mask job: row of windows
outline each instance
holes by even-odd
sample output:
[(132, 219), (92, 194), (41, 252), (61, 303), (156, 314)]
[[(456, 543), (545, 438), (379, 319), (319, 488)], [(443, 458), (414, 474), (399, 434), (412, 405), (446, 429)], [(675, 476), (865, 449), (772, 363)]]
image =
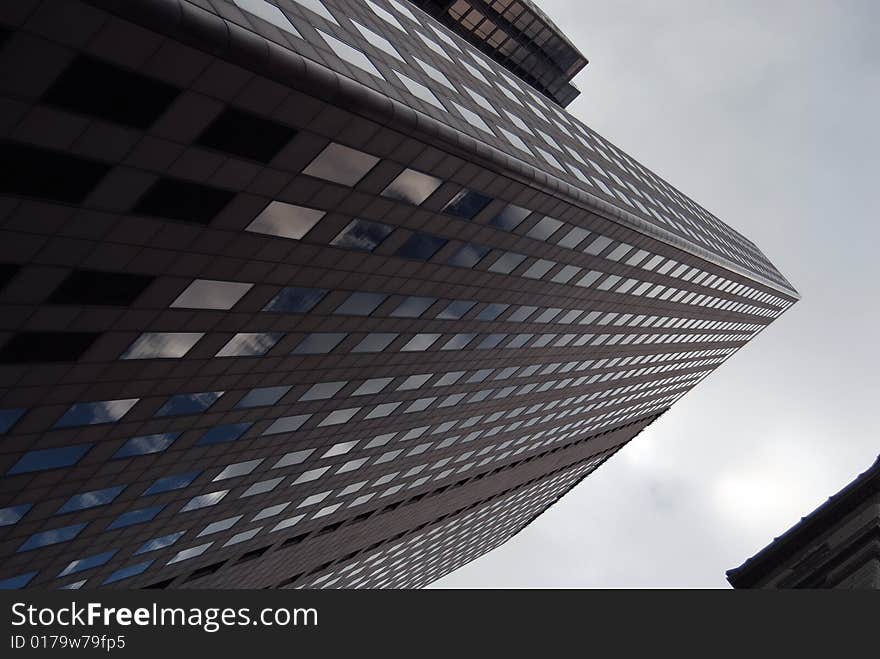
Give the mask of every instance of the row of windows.
[[(418, 25), (428, 29), (453, 52), (455, 61), (474, 78), (494, 91), (500, 91), (515, 105), (514, 112), (502, 109), (508, 128), (501, 128), (501, 112), (480, 93), (460, 82), (463, 93), (441, 71), (410, 54), (416, 65), (409, 64), (397, 48), (382, 36), (352, 19), (353, 27), (370, 45), (390, 56), (407, 69), (410, 77), (394, 69), (396, 80), (383, 75), (363, 52), (319, 29), (316, 33), (340, 59), (407, 91), (442, 112), (448, 111), (437, 95), (437, 84), (442, 86), (441, 96), (471, 125), (494, 137), (490, 123), (498, 128), (500, 135), (531, 158), (536, 154), (553, 167), (568, 174), (573, 174), (582, 182), (599, 189), (616, 203), (621, 201), (634, 210), (638, 209), (649, 219), (658, 221), (737, 260), (779, 277), (768, 268), (764, 258), (752, 245), (599, 137), (541, 101), (540, 97), (508, 76), (494, 64), (486, 61), (464, 42), (457, 44), (440, 28), (434, 28), (427, 18)], [(414, 28), (407, 30), (389, 13), (374, 3), (368, 3), (375, 14), (403, 34), (418, 37), (420, 43), (451, 63), (450, 54), (431, 37)], [(537, 127), (536, 119), (553, 124), (577, 144), (604, 159), (605, 167), (567, 145), (563, 147), (552, 137)], [(643, 183), (646, 188), (638, 188), (624, 181), (608, 168), (612, 163)], [(283, 16), (274, 5), (257, 0), (249, 10), (265, 19), (266, 9)], [(534, 144), (533, 137), (538, 137), (562, 157), (565, 166), (554, 156)], [(493, 80), (469, 63), (463, 52), (468, 52)], [(517, 115), (523, 109), (531, 110), (530, 126)], [(476, 106), (493, 116), (489, 124), (475, 111)], [(572, 158), (594, 173), (589, 177), (573, 164)], [(344, 32), (338, 21), (334, 21), (344, 39), (355, 35), (346, 28)], [(644, 207), (642, 201), (649, 201), (668, 215)], [(514, 127), (526, 135), (531, 147), (510, 129)], [(517, 91), (513, 93), (499, 82), (502, 77)], [(464, 105), (448, 99), (451, 90)], [(302, 38), (285, 17), (290, 32)], [(649, 188), (669, 203), (659, 201), (650, 193)], [(701, 218), (702, 224), (694, 221), (690, 214)], [(415, 74), (422, 82), (411, 79)], [(530, 97), (541, 109), (529, 102)]]
[[(433, 480), (441, 480), (454, 472), (459, 474), (471, 468), (502, 460), (512, 454), (516, 455), (527, 449), (535, 449), (571, 436), (571, 433), (554, 438), (558, 433), (583, 424), (579, 423), (552, 428), (537, 435), (526, 436), (515, 442), (511, 440), (497, 446), (485, 446), (478, 452), (472, 451), (456, 456), (455, 462), (459, 463), (472, 456), (490, 455), (478, 464), (475, 460), (459, 468), (448, 469), (435, 476)], [(20, 546), (18, 552), (27, 551), (71, 540), (87, 525), (82, 523), (34, 534)], [(145, 522), (157, 516), (164, 506), (153, 506), (123, 513), (107, 526), (108, 530)], [(230, 490), (226, 489), (192, 497), (178, 512), (182, 513), (216, 505), (226, 497)], [(242, 498), (272, 491), (285, 477), (280, 477), (252, 485), (237, 497)], [(385, 497), (400, 491), (407, 483), (401, 483), (384, 491), (361, 495), (348, 504), (349, 508), (365, 503), (377, 495)], [(330, 467), (324, 467), (303, 472), (292, 481), (291, 486), (316, 480), (325, 474)], [(243, 516), (239, 515), (208, 526), (198, 535), (201, 536), (230, 528)], [(520, 444), (534, 437), (545, 435), (550, 432), (550, 438), (529, 447), (522, 447), (519, 451), (500, 453), (504, 448), (512, 444)], [(298, 504), (297, 509), (318, 504), (325, 500), (331, 491), (309, 496)], [(303, 462), (311, 451), (300, 451), (295, 454), (295, 459), (283, 458), (273, 468)], [(430, 466), (424, 465), (410, 469), (405, 476), (417, 474), (426, 467), (433, 470), (441, 468), (451, 461), (451, 457), (436, 462)], [(305, 517), (305, 512), (277, 523), (272, 531), (284, 530)], [(322, 508), (312, 515), (312, 519), (329, 515), (341, 507), (342, 503), (336, 503)], [(257, 515), (253, 521), (270, 516), (268, 510), (273, 516), (294, 502), (289, 502), (282, 506), (272, 506)], [(372, 486), (383, 486), (395, 478), (400, 472), (396, 471), (376, 479)], [(347, 487), (336, 496), (343, 496), (357, 491), (365, 485), (364, 481)], [(388, 454), (381, 456), (376, 463), (387, 462), (399, 455), (403, 451), (397, 450), (391, 458), (384, 459)], [(429, 477), (422, 477), (409, 487), (415, 487), (427, 481)], [(252, 529), (252, 538), (262, 528)], [(236, 543), (230, 540), (224, 546)], [(235, 542), (243, 542), (247, 537)]]

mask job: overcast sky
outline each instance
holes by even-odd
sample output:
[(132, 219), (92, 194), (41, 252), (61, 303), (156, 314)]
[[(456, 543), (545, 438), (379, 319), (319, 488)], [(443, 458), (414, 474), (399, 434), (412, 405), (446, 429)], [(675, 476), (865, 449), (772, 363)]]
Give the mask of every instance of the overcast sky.
[(804, 298), (685, 397), (652, 426), (510, 542), (434, 584), (449, 587), (728, 587), (724, 576), (871, 465), (880, 451), (878, 353), (880, 254), (880, 214), (876, 195), (880, 182), (880, 4), (874, 0), (724, 0), (614, 0), (536, 0), (591, 61), (575, 81), (583, 93), (568, 109), (598, 132), (758, 244)]

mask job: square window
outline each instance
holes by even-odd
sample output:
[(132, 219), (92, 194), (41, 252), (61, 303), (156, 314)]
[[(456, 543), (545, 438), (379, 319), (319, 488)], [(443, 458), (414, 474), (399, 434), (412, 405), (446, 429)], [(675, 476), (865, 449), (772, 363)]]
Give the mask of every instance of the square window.
[(351, 187), (357, 184), (373, 167), (379, 160), (379, 158), (340, 144), (332, 142), (303, 170), (304, 174)]
[(387, 294), (378, 293), (356, 292), (350, 295), (346, 300), (339, 305), (333, 313), (336, 314), (362, 316), (368, 316), (374, 312), (382, 303), (387, 298)]
[(246, 356), (260, 356), (264, 355), (283, 337), (283, 333), (239, 333), (234, 336), (216, 353), (215, 357)]
[(354, 219), (329, 243), (334, 246), (362, 251), (372, 252), (377, 247), (392, 233), (393, 227), (385, 224), (358, 219)]
[(303, 238), (325, 214), (323, 211), (299, 206), (275, 200), (269, 203), (261, 213), (246, 227), (246, 231), (298, 240)]
[(289, 312), (292, 313), (304, 313), (309, 311), (323, 298), (327, 291), (323, 289), (318, 289), (291, 287), (286, 287), (281, 289), (263, 309), (263, 311)]
[(299, 355), (318, 354), (326, 354), (330, 352), (344, 340), (348, 333), (319, 333), (308, 334), (297, 346), (291, 354)]
[(426, 297), (411, 296), (404, 299), (399, 305), (391, 314), (392, 317), (418, 318), (430, 307), (438, 300), (436, 298)]
[(52, 428), (62, 428), (118, 422), (140, 399), (119, 399), (121, 400), (102, 401), (87, 403), (75, 403), (56, 421)]
[(490, 248), (479, 245), (469, 243), (464, 245), (447, 260), (447, 264), (453, 266), (469, 268), (473, 267), (479, 263), (481, 259), (489, 253)]
[(143, 333), (135, 340), (127, 350), (120, 355), (120, 359), (124, 360), (147, 359), (174, 359), (181, 358), (205, 335), (202, 333)]
[(423, 261), (431, 259), (448, 241), (444, 238), (430, 234), (418, 232), (412, 234), (397, 251), (395, 255), (405, 258)]
[(463, 189), (444, 205), (440, 212), (470, 220), (486, 207), (493, 199), (476, 192), (467, 189)]
[(220, 391), (218, 392), (204, 392), (188, 394), (180, 394), (172, 396), (166, 402), (154, 415), (158, 417), (201, 413), (212, 406), (225, 392)]
[(236, 282), (201, 279), (195, 279), (172, 303), (171, 308), (187, 308), (225, 310), (231, 309), (253, 286), (253, 284)]
[(269, 163), (293, 137), (297, 131), (265, 118), (228, 106), (207, 126), (195, 142), (200, 145), (263, 163)]
[(415, 205), (420, 205), (441, 185), (442, 181), (435, 177), (410, 169), (405, 169), (386, 187), (380, 196), (405, 202)]
[(525, 255), (512, 252), (505, 252), (489, 267), (489, 271), (505, 274), (509, 274), (526, 259)]

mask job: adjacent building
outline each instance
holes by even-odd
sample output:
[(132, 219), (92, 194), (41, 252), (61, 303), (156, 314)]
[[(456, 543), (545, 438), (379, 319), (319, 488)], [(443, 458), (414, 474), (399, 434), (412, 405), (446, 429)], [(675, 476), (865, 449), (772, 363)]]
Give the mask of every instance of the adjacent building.
[(485, 2), (501, 15), (520, 7), (553, 38), (513, 37), (532, 52), (556, 43), (533, 68), (402, 0), (20, 0), (0, 6), (0, 585), (7, 588), (408, 587), (425, 585), (509, 539), (611, 456), (794, 303), (799, 295), (754, 244), (564, 110), (574, 48), (530, 3)]
[(727, 572), (728, 581), (735, 588), (786, 589), (803, 588), (868, 589), (880, 589), (880, 457), (870, 468), (783, 534), (740, 566)]

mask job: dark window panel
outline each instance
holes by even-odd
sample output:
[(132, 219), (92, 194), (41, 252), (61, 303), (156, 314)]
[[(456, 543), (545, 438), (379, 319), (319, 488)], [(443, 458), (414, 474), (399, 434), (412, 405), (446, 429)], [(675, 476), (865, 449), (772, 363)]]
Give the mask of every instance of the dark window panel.
[(235, 196), (234, 192), (178, 179), (163, 178), (157, 181), (138, 201), (132, 212), (138, 214), (155, 216), (203, 224), (208, 224)]
[(426, 233), (415, 233), (397, 250), (397, 255), (406, 258), (427, 261), (447, 242), (446, 239)]
[(3, 141), (0, 145), (0, 193), (4, 193), (48, 199), (71, 203), (78, 203), (83, 201), (111, 168), (107, 165), (75, 156), (51, 151), (27, 145)]
[(246, 158), (266, 163), (271, 161), (296, 133), (294, 129), (246, 112), (227, 107), (204, 131), (197, 140), (198, 144)]
[(0, 350), (0, 363), (36, 363), (74, 361), (81, 357), (101, 334), (97, 332), (22, 332), (14, 335)]
[(55, 304), (67, 304), (125, 306), (132, 304), (155, 278), (154, 276), (123, 273), (80, 270), (71, 273), (49, 297), (48, 302)]
[(442, 208), (442, 212), (448, 214), (466, 219), (471, 219), (486, 207), (492, 200), (484, 195), (466, 189), (461, 191), (457, 194)]
[(7, 475), (35, 472), (75, 465), (91, 449), (92, 443), (30, 451), (20, 458), (13, 467), (8, 470)]
[(20, 266), (16, 264), (0, 264), (0, 292), (9, 283), (19, 270)]
[(164, 82), (88, 57), (81, 55), (76, 57), (43, 96), (43, 102), (74, 112), (93, 116), (145, 130), (164, 112), (179, 93), (178, 89)]
[(364, 251), (372, 251), (386, 239), (393, 232), (393, 227), (380, 223), (355, 219), (332, 240), (330, 244), (339, 247)]

